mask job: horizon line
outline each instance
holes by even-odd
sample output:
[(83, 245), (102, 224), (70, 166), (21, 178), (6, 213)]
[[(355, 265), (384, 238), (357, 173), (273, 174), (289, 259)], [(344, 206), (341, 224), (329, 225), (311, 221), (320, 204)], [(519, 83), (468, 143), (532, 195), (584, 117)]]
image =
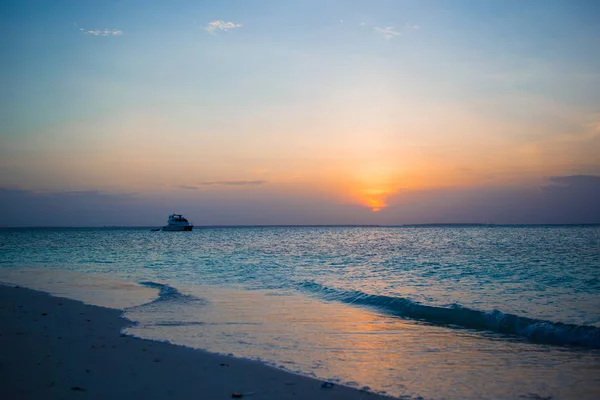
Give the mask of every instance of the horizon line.
[[(195, 228), (260, 228), (264, 227), (268, 228), (285, 227), (380, 227), (384, 228), (399, 227), (495, 227), (534, 226), (600, 226), (600, 222), (587, 222), (583, 223), (503, 223), (499, 224), (493, 223), (427, 223), (405, 224), (392, 224), (388, 225), (376, 224), (251, 224), (235, 225), (231, 224), (217, 225), (194, 225)], [(0, 230), (15, 229), (113, 229), (117, 228), (122, 229), (156, 229), (157, 225), (104, 225), (82, 226), (70, 226), (49, 225), (45, 226), (0, 226)]]

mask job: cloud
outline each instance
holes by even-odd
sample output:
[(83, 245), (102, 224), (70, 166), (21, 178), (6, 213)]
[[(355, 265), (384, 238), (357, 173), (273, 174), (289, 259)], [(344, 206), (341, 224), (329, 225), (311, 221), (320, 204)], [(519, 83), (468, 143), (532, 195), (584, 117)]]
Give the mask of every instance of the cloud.
[(130, 193), (108, 193), (94, 190), (86, 191), (40, 192), (28, 190), (0, 188), (0, 226), (80, 226), (84, 225), (97, 226), (103, 226), (107, 220), (112, 219), (111, 224), (119, 224), (117, 215), (137, 216), (139, 224), (154, 214), (147, 215), (146, 211), (139, 207), (140, 201), (138, 194)]
[[(391, 39), (397, 36), (401, 35), (405, 32), (411, 30), (419, 30), (421, 26), (417, 25), (405, 24), (404, 28), (399, 30), (393, 26), (389, 26), (384, 28), (378, 27), (373, 28), (375, 32), (383, 36), (387, 39)], [(360, 23), (361, 26), (364, 26), (364, 23)]]
[(196, 185), (177, 185), (176, 187), (181, 189), (192, 190), (197, 190), (201, 188), (199, 187), (206, 186), (251, 186), (262, 185), (268, 182), (264, 180), (253, 180), (249, 181), (243, 180), (237, 181), (209, 181), (201, 182)]
[(391, 39), (397, 36), (401, 35), (401, 32), (397, 31), (394, 26), (390, 26), (388, 27), (382, 28), (378, 27), (374, 27), (374, 31), (382, 35), (387, 39)]
[[(388, 207), (375, 214), (359, 205), (347, 203), (342, 204), (323, 194), (311, 193), (301, 196), (277, 189), (276, 185), (255, 191), (247, 190), (244, 195), (233, 196), (220, 190), (205, 190), (200, 197), (173, 190), (164, 190), (159, 193), (145, 193), (130, 194), (93, 191), (49, 192), (45, 193), (0, 187), (0, 226), (97, 226), (112, 225), (135, 226), (159, 226), (164, 224), (166, 216), (174, 212), (182, 213), (188, 217), (202, 216), (202, 225), (264, 225), (273, 224), (286, 225), (319, 224), (376, 224), (389, 225), (435, 223), (485, 223), (508, 224), (545, 223), (600, 223), (600, 176), (596, 175), (552, 176), (547, 182), (526, 187), (478, 187), (399, 191), (388, 199)], [(266, 181), (214, 181), (202, 183), (206, 185), (261, 185)]]
[(241, 180), (243, 181), (213, 181), (203, 182), (199, 183), (199, 185), (206, 186), (232, 186), (261, 185), (267, 183), (267, 181), (261, 180), (245, 181)]
[(159, 193), (151, 193), (132, 195), (112, 194), (92, 191), (75, 193), (69, 192), (38, 193), (26, 190), (0, 188), (0, 227), (47, 226), (149, 226), (156, 227), (164, 225), (169, 214), (180, 213), (193, 220), (199, 225), (321, 225), (345, 223), (357, 224), (362, 222), (356, 215), (371, 216), (361, 206), (336, 203), (321, 195), (300, 198), (296, 195), (274, 191), (245, 196), (236, 196), (216, 190), (206, 190), (202, 196), (189, 196), (180, 191), (166, 190)]
[(512, 187), (495, 187), (445, 188), (424, 190), (402, 191), (389, 199), (389, 206), (377, 216), (382, 218), (385, 224), (458, 223), (532, 224), (563, 224), (600, 223), (600, 185), (600, 176), (588, 175), (574, 175), (549, 177), (546, 184), (539, 185)]
[(78, 30), (84, 34), (88, 35), (97, 36), (119, 36), (123, 35), (123, 31), (118, 29), (97, 29), (89, 30), (91, 29), (78, 28)]
[(242, 24), (235, 23), (230, 21), (217, 20), (209, 22), (208, 26), (203, 27), (204, 30), (211, 34), (215, 35), (217, 30), (221, 30), (226, 32), (230, 30), (235, 29), (242, 27)]
[(588, 175), (571, 175), (569, 176), (553, 176), (548, 179), (552, 185), (566, 186), (571, 187), (585, 187), (597, 190), (600, 188), (600, 176)]

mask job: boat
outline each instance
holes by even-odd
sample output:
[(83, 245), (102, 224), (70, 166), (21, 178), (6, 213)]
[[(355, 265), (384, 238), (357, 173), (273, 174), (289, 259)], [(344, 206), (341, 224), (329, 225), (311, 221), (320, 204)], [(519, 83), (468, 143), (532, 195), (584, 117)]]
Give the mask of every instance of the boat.
[(162, 227), (160, 231), (192, 231), (193, 225), (189, 223), (189, 221), (180, 214), (170, 214), (168, 220), (168, 224)]

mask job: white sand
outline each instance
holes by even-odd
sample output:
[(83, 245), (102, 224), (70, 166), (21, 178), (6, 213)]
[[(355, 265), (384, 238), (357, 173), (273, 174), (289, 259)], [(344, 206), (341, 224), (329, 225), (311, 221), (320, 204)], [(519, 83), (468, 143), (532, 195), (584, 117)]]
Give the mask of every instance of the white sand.
[(130, 322), (120, 317), (120, 310), (92, 306), (29, 289), (0, 285), (0, 399), (231, 399), (233, 393), (239, 393), (249, 399), (367, 399), (374, 400), (386, 397), (337, 385), (331, 388), (321, 388), (321, 381), (285, 372), (257, 362), (213, 354), (180, 346), (123, 336), (119, 331)]

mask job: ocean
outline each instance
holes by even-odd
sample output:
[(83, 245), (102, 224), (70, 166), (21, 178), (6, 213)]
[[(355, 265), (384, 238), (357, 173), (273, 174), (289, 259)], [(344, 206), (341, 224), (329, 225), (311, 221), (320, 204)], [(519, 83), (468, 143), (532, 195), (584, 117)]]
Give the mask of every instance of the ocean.
[(27, 286), (92, 304), (120, 308), (133, 323), (123, 331), (131, 335), (257, 360), (292, 372), (406, 399), (600, 399), (600, 226), (409, 226), (405, 227), (196, 227), (193, 232), (151, 232), (149, 228), (0, 229), (0, 282)]

